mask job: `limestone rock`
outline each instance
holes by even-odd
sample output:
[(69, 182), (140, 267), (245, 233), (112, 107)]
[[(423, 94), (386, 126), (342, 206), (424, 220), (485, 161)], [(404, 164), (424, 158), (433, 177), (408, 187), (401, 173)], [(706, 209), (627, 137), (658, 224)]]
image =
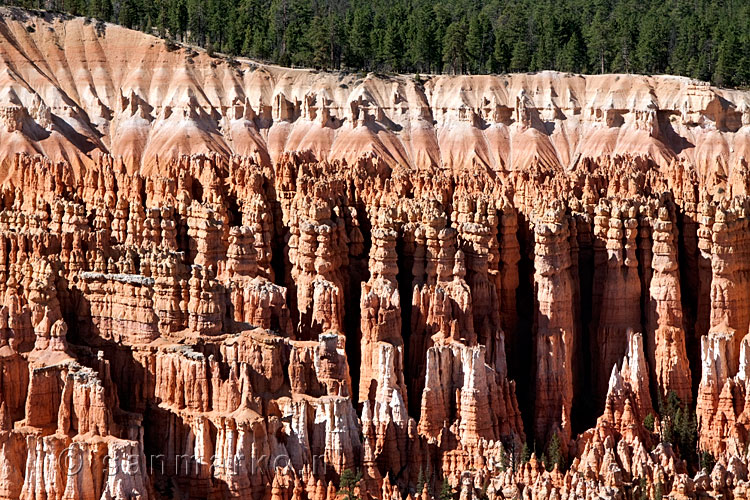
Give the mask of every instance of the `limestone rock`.
[(244, 498), (283, 500), (336, 500), (338, 479), (346, 469), (363, 471), (355, 493), (363, 499), (437, 499), (446, 480), (458, 498), (585, 499), (589, 498), (748, 498), (750, 407), (749, 206), (750, 94), (668, 76), (562, 74), (427, 76), (418, 85), (411, 76), (346, 75), (225, 60), (112, 25), (6, 8), (0, 14), (0, 459), (0, 497), (25, 499)]

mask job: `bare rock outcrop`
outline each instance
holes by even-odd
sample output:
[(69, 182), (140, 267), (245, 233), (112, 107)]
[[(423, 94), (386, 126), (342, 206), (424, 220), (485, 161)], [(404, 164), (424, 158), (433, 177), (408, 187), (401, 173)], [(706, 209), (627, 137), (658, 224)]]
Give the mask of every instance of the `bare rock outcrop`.
[(337, 500), (344, 471), (361, 470), (356, 496), (381, 500), (445, 498), (521, 499), (748, 498), (750, 337), (748, 177), (750, 94), (670, 76), (536, 74), (480, 76), (345, 75), (235, 61), (99, 22), (3, 7), (0, 17), (0, 499), (251, 498), (261, 500)]
[(546, 211), (535, 226), (535, 285), (538, 308), (534, 323), (535, 334), (534, 339), (536, 359), (536, 405), (534, 411), (534, 432), (537, 439), (545, 443), (555, 433), (560, 433), (560, 438), (565, 443), (571, 438), (570, 415), (573, 395), (572, 362), (575, 338), (575, 329), (570, 250), (568, 239), (570, 223), (562, 206), (558, 205)]

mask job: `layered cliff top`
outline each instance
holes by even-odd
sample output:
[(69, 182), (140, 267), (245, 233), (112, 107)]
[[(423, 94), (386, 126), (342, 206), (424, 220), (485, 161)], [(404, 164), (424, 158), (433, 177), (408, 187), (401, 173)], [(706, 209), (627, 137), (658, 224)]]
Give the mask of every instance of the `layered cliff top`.
[(568, 168), (582, 157), (624, 153), (649, 155), (660, 165), (681, 157), (702, 170), (718, 161), (730, 168), (750, 155), (750, 92), (720, 89), (687, 78), (667, 76), (614, 75), (583, 76), (551, 72), (494, 76), (396, 76), (331, 73), (278, 67), (212, 57), (190, 48), (169, 46), (164, 40), (138, 32), (81, 18), (37, 17), (21, 10), (4, 8), (0, 12), (0, 160), (4, 176), (13, 154), (20, 152), (40, 153), (54, 160), (69, 160), (76, 168), (88, 164), (101, 152), (122, 158), (129, 169), (148, 173), (169, 158), (208, 151), (255, 156), (262, 162), (275, 162), (284, 151), (309, 151), (319, 160), (353, 160), (372, 152), (390, 163), (418, 169), (433, 165), (456, 170), (478, 166), (494, 170), (521, 169), (536, 161), (553, 168)]

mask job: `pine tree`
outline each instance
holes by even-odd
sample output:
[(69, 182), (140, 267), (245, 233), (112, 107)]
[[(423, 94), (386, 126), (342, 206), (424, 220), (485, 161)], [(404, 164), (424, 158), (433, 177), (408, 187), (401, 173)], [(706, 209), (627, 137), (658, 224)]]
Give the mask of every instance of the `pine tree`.
[(91, 0), (88, 4), (88, 16), (100, 20), (109, 21), (111, 17), (112, 13), (112, 5), (110, 0)]
[(713, 76), (713, 80), (716, 84), (724, 86), (731, 86), (736, 84), (735, 79), (735, 69), (738, 68), (739, 55), (743, 52), (735, 31), (733, 28), (729, 28), (719, 47), (716, 68)]
[(425, 479), (424, 470), (421, 466), (420, 468), (416, 484), (416, 488), (415, 490), (417, 494), (421, 494), (425, 484)]
[(159, 8), (158, 13), (156, 21), (156, 28), (157, 32), (160, 37), (164, 37), (166, 34), (166, 27), (167, 23), (166, 16), (167, 18), (166, 9), (164, 2), (159, 2)]
[(519, 39), (514, 46), (512, 51), (512, 55), (509, 66), (509, 70), (512, 72), (517, 72), (528, 71), (530, 64), (530, 57), (528, 45), (525, 41)]
[(495, 34), (495, 42), (493, 52), (493, 62), (494, 70), (502, 72), (506, 72), (509, 71), (511, 59), (511, 54), (510, 49), (504, 37), (499, 35), (499, 30), (497, 30)]
[(443, 61), (446, 67), (446, 71), (453, 74), (459, 74), (464, 72), (467, 56), (465, 43), (466, 41), (466, 30), (464, 20), (454, 22), (449, 26), (447, 31), (443, 40)]
[(168, 16), (167, 14), (170, 35), (180, 40), (182, 40), (187, 27), (187, 21), (188, 17), (187, 10), (187, 6), (185, 0), (169, 0)]
[(191, 40), (199, 45), (205, 45), (208, 25), (207, 22), (206, 6), (203, 0), (187, 0), (187, 12), (188, 16), (187, 25)]
[(637, 500), (649, 500), (647, 481), (643, 476), (638, 480), (637, 489), (638, 496), (633, 498), (637, 498)]
[(226, 0), (204, 0), (207, 4), (207, 21), (206, 25), (208, 42), (215, 49), (223, 50), (226, 36), (230, 30), (226, 29), (229, 21), (225, 16), (231, 8)]
[(318, 68), (328, 69), (332, 67), (332, 61), (330, 55), (330, 43), (331, 35), (328, 20), (316, 15), (312, 22), (309, 30), (307, 34), (312, 56), (311, 63), (313, 67)]
[(137, 23), (139, 14), (136, 7), (134, 0), (124, 0), (121, 4), (118, 19), (119, 24), (130, 28), (134, 27)]
[(282, 60), (289, 64), (297, 66), (310, 66), (312, 62), (312, 52), (306, 32), (311, 27), (313, 14), (312, 9), (312, 5), (310, 0), (284, 0), (286, 7), (286, 12), (284, 16), (286, 20), (286, 24), (280, 27), (283, 33), (282, 38), (283, 42), (282, 45), (283, 51), (281, 54)]
[(148, 34), (153, 34), (153, 25), (152, 20), (150, 15), (148, 15), (146, 19), (146, 22), (144, 28), (143, 26), (143, 31)]
[(86, 13), (86, 8), (85, 3), (81, 0), (67, 0), (67, 10), (74, 15), (79, 16)]
[(644, 419), (644, 427), (651, 432), (653, 432), (654, 431), (655, 419), (654, 415), (650, 412)]
[(704, 451), (701, 455), (699, 465), (700, 469), (704, 470), (707, 474), (711, 474), (715, 465), (716, 461), (714, 457), (710, 452)]
[(453, 489), (450, 484), (447, 478), (444, 478), (438, 498), (438, 500), (453, 500)]
[(665, 72), (667, 65), (669, 52), (667, 43), (668, 35), (668, 30), (664, 22), (664, 10), (658, 7), (653, 7), (645, 18), (640, 30), (640, 34), (636, 48), (636, 59), (639, 71), (650, 73), (656, 73)]
[(339, 480), (339, 492), (343, 493), (347, 500), (359, 500), (359, 496), (355, 495), (355, 490), (362, 478), (362, 474), (360, 470), (355, 471), (351, 469), (345, 469), (342, 473)]
[(561, 445), (561, 441), (557, 432), (555, 432), (547, 445), (546, 458), (543, 462), (548, 471), (552, 471), (557, 464), (559, 471), (564, 471), (565, 465), (565, 459)]
[(355, 67), (368, 67), (371, 60), (372, 51), (370, 43), (370, 34), (372, 30), (371, 12), (369, 3), (365, 3), (358, 6), (352, 14), (351, 27), (348, 34), (349, 48), (347, 60), (349, 65)]
[(551, 16), (541, 16), (536, 21), (532, 30), (535, 35), (535, 50), (533, 50), (530, 65), (530, 70), (538, 71), (548, 69), (553, 69), (555, 37), (555, 27)]
[(526, 463), (530, 460), (531, 456), (531, 452), (529, 447), (527, 443), (524, 443), (524, 444), (521, 451), (520, 461), (521, 465)]
[(409, 18), (411, 27), (409, 31), (408, 56), (409, 63), (412, 68), (419, 71), (430, 72), (434, 69), (438, 50), (434, 29), (433, 8), (432, 3), (428, 0), (421, 0), (414, 8), (410, 14)]
[(466, 39), (466, 50), (468, 58), (469, 71), (473, 73), (481, 73), (487, 71), (491, 65), (491, 59), (490, 55), (494, 45), (494, 38), (491, 24), (489, 19), (483, 12), (471, 18)]
[(500, 451), (500, 455), (498, 463), (500, 471), (504, 471), (508, 469), (509, 465), (509, 458), (503, 446), (501, 446)]
[(563, 71), (572, 72), (581, 72), (584, 65), (584, 56), (583, 43), (580, 35), (575, 31), (568, 40), (559, 55), (559, 69)]
[(622, 0), (617, 2), (612, 13), (611, 28), (613, 36), (610, 46), (612, 50), (612, 71), (630, 73), (634, 68), (635, 49), (640, 29), (639, 18), (642, 2), (639, 0)]
[(290, 9), (288, 0), (272, 0), (267, 16), (269, 21), (268, 37), (270, 38), (273, 49), (272, 54), (272, 58), (280, 64), (285, 65), (290, 65), (290, 58), (285, 35), (286, 29), (289, 23), (290, 13)]
[[(343, 66), (353, 69), (427, 73), (440, 72), (458, 73), (517, 72), (554, 69), (571, 72), (606, 72), (675, 73), (706, 80), (722, 86), (750, 86), (750, 6), (745, 2), (720, 2), (713, 0), (671, 0), (665, 3), (654, 0), (465, 0), (458, 2), (447, 0), (334, 0), (143, 0), (8, 0), (10, 4), (68, 12), (119, 23), (132, 28), (155, 32), (171, 40), (194, 43), (232, 54), (241, 54), (279, 64), (336, 68)], [(664, 438), (677, 440), (673, 421), (669, 419)], [(684, 423), (691, 420), (688, 409), (683, 409)], [(98, 34), (104, 25), (97, 23)]]
[(654, 489), (653, 500), (663, 500), (663, 485), (661, 482), (658, 482), (654, 485)]
[(386, 70), (398, 72), (401, 67), (401, 60), (404, 53), (404, 44), (400, 27), (401, 23), (399, 18), (401, 14), (396, 9), (388, 10), (387, 19), (387, 26), (380, 46), (379, 59)]
[(666, 400), (660, 397), (658, 404), (661, 417), (660, 429), (662, 442), (673, 444), (681, 457), (687, 461), (690, 466), (694, 468), (699, 466), (700, 458), (697, 454), (697, 444), (698, 440), (697, 427), (697, 419), (694, 411), (684, 405), (674, 391), (669, 391)]
[(597, 11), (592, 22), (586, 31), (586, 41), (592, 69), (596, 72), (605, 73), (607, 66), (609, 46), (608, 35), (609, 29), (606, 14), (601, 6)]

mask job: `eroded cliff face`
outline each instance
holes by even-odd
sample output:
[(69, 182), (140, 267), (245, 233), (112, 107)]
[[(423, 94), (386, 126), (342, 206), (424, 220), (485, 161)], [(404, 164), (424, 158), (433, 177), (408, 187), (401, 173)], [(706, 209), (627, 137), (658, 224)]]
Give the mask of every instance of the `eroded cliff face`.
[[(647, 496), (747, 498), (750, 346), (749, 213), (750, 93), (717, 89), (685, 78), (547, 73), (488, 77), (364, 77), (279, 68), (213, 58), (136, 32), (81, 19), (39, 18), (17, 10), (2, 10), (0, 35), (0, 499), (229, 498), (334, 500), (341, 473), (360, 468), (359, 495), (370, 498), (437, 497), (445, 478), (463, 498), (642, 498)], [(712, 453), (717, 465), (699, 471), (702, 452)]]

